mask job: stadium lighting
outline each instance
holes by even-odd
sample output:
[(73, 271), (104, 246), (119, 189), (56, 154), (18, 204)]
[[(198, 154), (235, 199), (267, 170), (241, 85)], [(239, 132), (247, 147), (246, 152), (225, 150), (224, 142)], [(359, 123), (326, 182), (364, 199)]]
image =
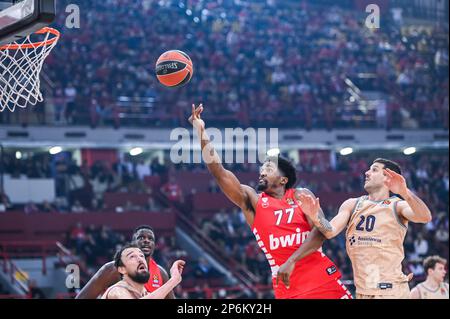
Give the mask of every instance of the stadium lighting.
[(16, 151), (15, 155), (16, 159), (21, 159), (22, 157), (22, 153), (20, 151)]
[(58, 146), (53, 146), (55, 147), (51, 147), (49, 150), (49, 152), (51, 155), (55, 155), (61, 152), (62, 150), (62, 148)]
[(269, 149), (267, 152), (267, 155), (272, 157), (273, 156), (278, 156), (280, 153), (280, 149), (278, 148), (271, 148), (273, 149)]
[(344, 148), (340, 150), (340, 154), (343, 156), (349, 155), (353, 153), (353, 148), (349, 147), (345, 147), (347, 148)]
[(139, 147), (138, 147), (131, 149), (129, 152), (130, 155), (132, 156), (136, 156), (142, 153), (143, 151), (143, 149)]
[(409, 148), (405, 148), (403, 151), (404, 155), (411, 155), (415, 153), (416, 152), (416, 148), (414, 147), (407, 147)]

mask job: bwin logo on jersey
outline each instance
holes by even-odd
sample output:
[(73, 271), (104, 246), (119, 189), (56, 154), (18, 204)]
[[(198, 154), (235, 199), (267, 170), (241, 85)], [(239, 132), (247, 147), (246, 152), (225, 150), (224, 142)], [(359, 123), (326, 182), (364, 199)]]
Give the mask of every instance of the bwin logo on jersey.
[(309, 231), (301, 232), (300, 228), (296, 228), (296, 233), (290, 234), (283, 236), (276, 237), (272, 234), (269, 235), (269, 244), (270, 250), (275, 250), (279, 248), (291, 247), (294, 246), (301, 245), (306, 239), (310, 232)]

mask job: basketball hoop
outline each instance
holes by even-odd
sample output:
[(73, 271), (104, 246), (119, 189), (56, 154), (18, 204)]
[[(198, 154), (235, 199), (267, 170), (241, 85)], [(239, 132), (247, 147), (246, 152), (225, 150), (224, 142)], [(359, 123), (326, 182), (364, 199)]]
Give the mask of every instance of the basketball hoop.
[(24, 108), (29, 104), (34, 105), (44, 100), (40, 91), (40, 82), (39, 75), (45, 60), (60, 38), (60, 32), (52, 28), (46, 27), (12, 44), (0, 46), (0, 113), (7, 108), (12, 112), (18, 107)]

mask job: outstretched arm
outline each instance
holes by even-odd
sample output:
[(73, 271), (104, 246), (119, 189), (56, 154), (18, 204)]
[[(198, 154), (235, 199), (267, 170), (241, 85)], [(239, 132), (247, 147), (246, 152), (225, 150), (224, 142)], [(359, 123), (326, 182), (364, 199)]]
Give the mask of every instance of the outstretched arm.
[(173, 264), (170, 270), (171, 278), (162, 286), (153, 292), (140, 299), (162, 299), (166, 298), (172, 292), (173, 294), (173, 290), (182, 280), (182, 274), (184, 267), (186, 261), (178, 260), (173, 263)]
[(402, 201), (397, 204), (397, 211), (400, 216), (409, 221), (417, 223), (427, 223), (431, 221), (432, 217), (431, 212), (425, 203), (407, 187), (406, 182), (403, 176), (389, 169), (384, 170), (388, 178), (385, 183), (386, 185), (392, 193), (402, 196), (405, 201)]
[(356, 204), (357, 199), (349, 199), (344, 202), (339, 209), (338, 214), (330, 221), (327, 220), (320, 206), (320, 202), (319, 198), (316, 198), (312, 192), (304, 188), (297, 190), (299, 203), (301, 208), (304, 213), (318, 230), (328, 239), (330, 239), (338, 235), (347, 225), (353, 210)]
[(231, 201), (242, 209), (248, 224), (252, 225), (254, 217), (254, 206), (257, 201), (257, 195), (255, 190), (246, 185), (242, 185), (234, 174), (230, 171), (225, 169), (221, 163), (221, 159), (215, 150), (206, 132), (204, 121), (201, 119), (201, 115), (203, 108), (201, 103), (196, 109), (194, 105), (192, 105), (192, 114), (189, 120), (196, 130), (200, 139), (202, 155), (203, 159), (206, 164), (209, 171), (213, 175), (222, 191)]
[(120, 275), (115, 267), (113, 262), (109, 262), (101, 267), (93, 277), (89, 281), (83, 288), (75, 298), (76, 299), (95, 299), (99, 296), (109, 287), (120, 281)]

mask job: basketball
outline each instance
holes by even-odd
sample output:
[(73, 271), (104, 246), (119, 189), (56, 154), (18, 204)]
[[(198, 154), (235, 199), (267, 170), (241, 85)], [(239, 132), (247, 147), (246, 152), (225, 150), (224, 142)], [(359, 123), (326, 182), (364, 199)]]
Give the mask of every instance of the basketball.
[(171, 50), (162, 54), (158, 59), (156, 63), (156, 74), (159, 82), (165, 86), (170, 87), (179, 87), (184, 85), (189, 82), (192, 77), (193, 71), (193, 65), (191, 60), (189, 56), (185, 53), (181, 51), (177, 50)]

